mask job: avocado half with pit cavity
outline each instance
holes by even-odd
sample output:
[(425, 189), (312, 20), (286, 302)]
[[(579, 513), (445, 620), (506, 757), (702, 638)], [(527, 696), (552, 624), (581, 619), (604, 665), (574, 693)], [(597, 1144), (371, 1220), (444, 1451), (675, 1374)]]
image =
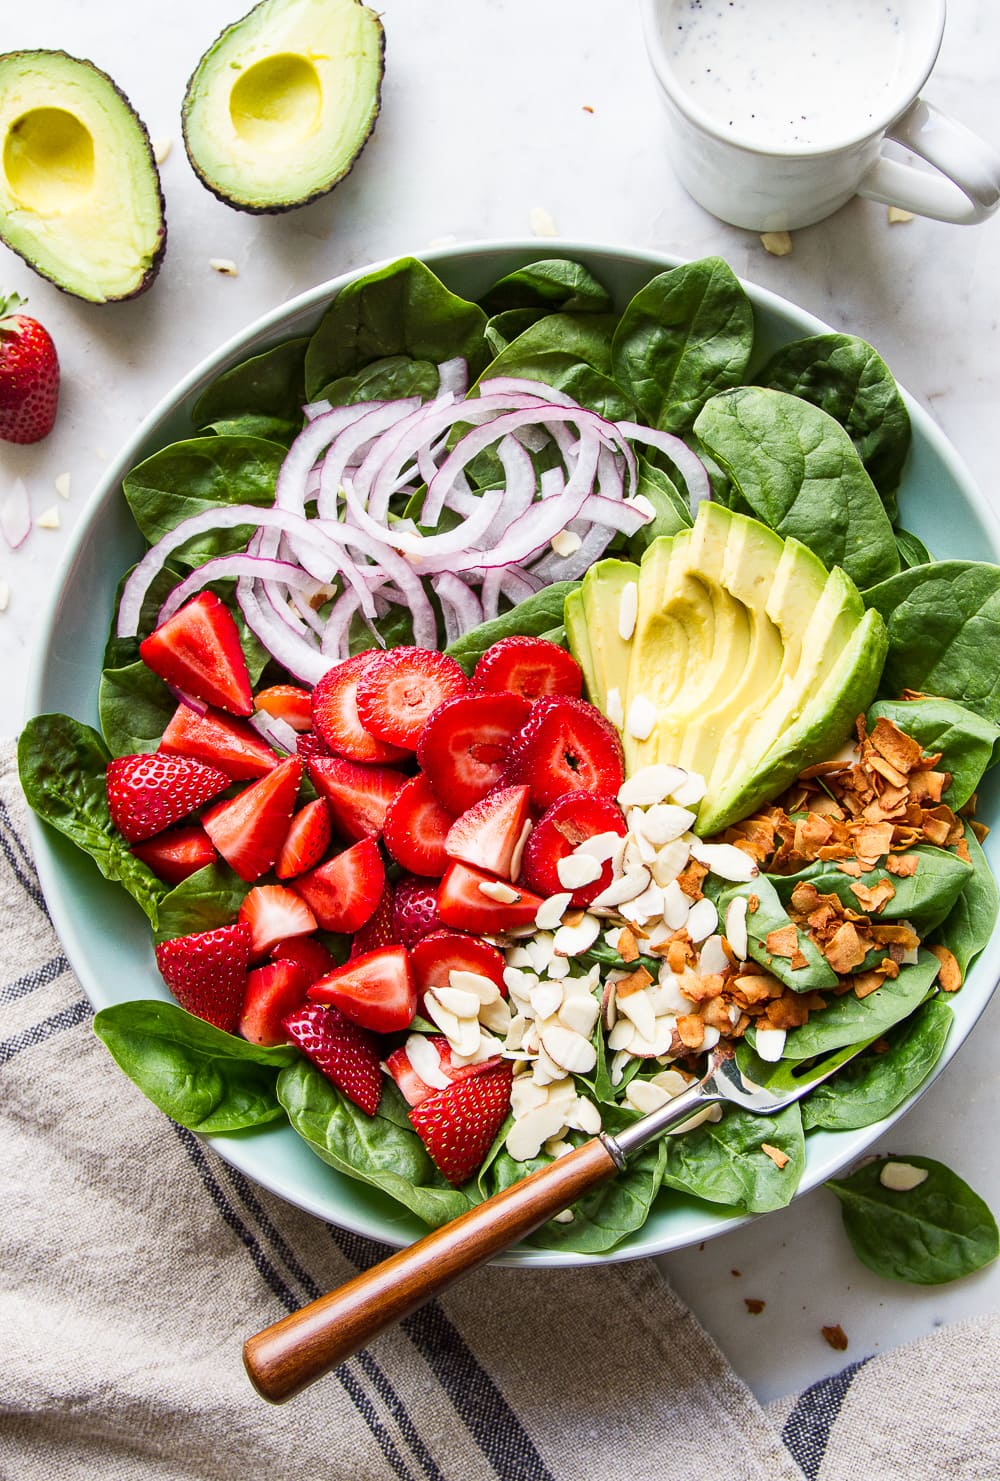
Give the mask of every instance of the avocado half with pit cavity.
[(247, 212), (276, 213), (306, 204), (328, 192), (349, 173), (373, 129), (378, 115), (384, 63), (384, 33), (378, 16), (358, 0), (265, 0), (223, 33), (201, 59), (189, 83), (183, 106), (184, 140), (190, 162), (204, 185), (225, 203)]
[(149, 287), (159, 270), (166, 244), (164, 206), (157, 169), (146, 128), (112, 79), (94, 65), (60, 51), (32, 50), (0, 55), (0, 238), (37, 272), (68, 293), (96, 303), (132, 298)]

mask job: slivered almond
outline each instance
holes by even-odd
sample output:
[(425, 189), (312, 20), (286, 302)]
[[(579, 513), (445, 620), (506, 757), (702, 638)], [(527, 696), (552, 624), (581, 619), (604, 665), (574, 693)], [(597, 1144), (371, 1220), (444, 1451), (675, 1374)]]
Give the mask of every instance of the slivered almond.
[(633, 636), (636, 624), (638, 607), (638, 585), (636, 581), (626, 582), (622, 589), (619, 602), (618, 623), (618, 630), (620, 638), (624, 641), (629, 641)]

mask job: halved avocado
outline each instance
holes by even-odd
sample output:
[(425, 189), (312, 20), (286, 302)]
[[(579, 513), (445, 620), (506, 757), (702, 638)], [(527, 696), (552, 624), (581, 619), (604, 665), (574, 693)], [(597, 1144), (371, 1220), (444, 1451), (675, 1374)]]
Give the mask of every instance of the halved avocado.
[(166, 244), (166, 228), (159, 176), (146, 128), (113, 80), (91, 63), (58, 51), (32, 50), (0, 55), (0, 238), (40, 274), (68, 293), (97, 303), (132, 298), (149, 287), (159, 270)]
[(277, 213), (305, 204), (330, 191), (350, 171), (376, 124), (384, 65), (384, 34), (379, 17), (359, 0), (265, 0), (223, 32), (203, 56), (189, 82), (181, 114), (187, 156), (203, 184), (220, 199), (238, 209), (255, 213)]

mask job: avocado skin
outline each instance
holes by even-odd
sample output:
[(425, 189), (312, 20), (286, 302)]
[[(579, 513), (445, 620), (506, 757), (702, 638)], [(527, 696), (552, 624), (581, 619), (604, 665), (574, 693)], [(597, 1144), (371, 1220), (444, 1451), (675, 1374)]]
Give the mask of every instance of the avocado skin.
[(78, 293), (39, 267), (28, 254), (11, 245), (0, 228), (0, 239), (38, 275), (69, 296), (81, 298), (84, 302), (103, 303), (126, 302), (142, 295), (152, 286), (162, 265), (167, 243), (166, 209), (161, 180), (148, 130), (127, 96), (112, 78), (89, 59), (75, 57), (61, 49), (21, 50), (0, 55), (0, 64), (8, 62), (34, 61), (43, 56), (68, 60), (90, 70), (110, 86), (135, 123), (155, 186), (158, 203), (160, 224), (154, 256), (142, 278), (134, 289), (127, 293), (95, 300)]
[[(239, 20), (224, 28), (203, 54), (187, 82), (182, 110), (182, 135), (187, 156), (192, 169), (203, 186), (220, 201), (232, 208), (248, 214), (263, 215), (280, 215), (312, 203), (328, 194), (351, 173), (374, 130), (381, 110), (381, 92), (384, 75), (386, 42), (384, 28), (379, 15), (374, 15), (378, 36), (378, 77), (371, 120), (367, 131), (359, 143), (346, 168), (338, 177), (299, 199), (281, 204), (259, 204), (240, 199), (223, 191), (203, 170), (193, 154), (188, 135), (188, 121), (193, 92), (203, 61), (227, 34), (246, 21), (259, 4)], [(261, 6), (267, 0), (260, 0)]]

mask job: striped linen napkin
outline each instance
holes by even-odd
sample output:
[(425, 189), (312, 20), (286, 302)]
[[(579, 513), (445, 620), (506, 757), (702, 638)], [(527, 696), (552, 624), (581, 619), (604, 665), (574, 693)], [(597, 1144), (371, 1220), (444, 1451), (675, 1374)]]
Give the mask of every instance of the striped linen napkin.
[[(89, 1029), (90, 1009), (51, 928), (26, 841), (25, 813), (10, 744), (0, 747), (0, 1144), (4, 1148), (0, 1224), (0, 1309), (5, 1381), (0, 1392), (0, 1476), (33, 1481), (470, 1481), (667, 1481), (699, 1475), (729, 1481), (801, 1481), (801, 1477), (994, 1477), (1000, 1474), (1000, 1448), (978, 1466), (984, 1428), (992, 1437), (992, 1382), (970, 1376), (969, 1352), (977, 1352), (977, 1373), (996, 1373), (1000, 1334), (986, 1325), (922, 1343), (902, 1358), (878, 1357), (765, 1412), (651, 1262), (564, 1271), (485, 1269), (429, 1305), (289, 1405), (274, 1409), (257, 1398), (241, 1370), (242, 1339), (380, 1258), (385, 1250), (301, 1212), (253, 1185), (192, 1134), (168, 1121), (123, 1077)], [(900, 1438), (899, 1402), (907, 1404), (908, 1433)], [(936, 1426), (946, 1415), (955, 1433), (943, 1437)]]

